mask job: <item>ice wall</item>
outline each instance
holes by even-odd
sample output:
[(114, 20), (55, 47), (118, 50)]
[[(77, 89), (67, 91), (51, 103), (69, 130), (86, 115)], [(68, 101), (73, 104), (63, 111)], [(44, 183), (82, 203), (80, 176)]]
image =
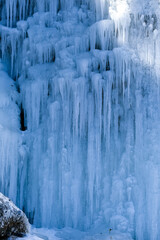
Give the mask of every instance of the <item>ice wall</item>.
[[(39, 227), (71, 227), (85, 230), (91, 227), (101, 225), (123, 232), (128, 232), (136, 239), (156, 240), (160, 239), (159, 222), (159, 197), (160, 193), (159, 156), (159, 138), (160, 134), (159, 121), (160, 116), (159, 105), (159, 57), (160, 53), (159, 36), (159, 4), (155, 1), (142, 1), (141, 6), (138, 1), (119, 0), (115, 1), (94, 0), (54, 1), (50, 0), (38, 1), (27, 1), (9, 0), (1, 2), (1, 19), (0, 32), (1, 38), (0, 53), (9, 73), (15, 80), (17, 88), (10, 92), (15, 94), (17, 89), (18, 100), (7, 100), (8, 107), (13, 113), (13, 121), (8, 121), (7, 129), (0, 139), (0, 161), (2, 168), (0, 172), (0, 190), (16, 200), (19, 206), (25, 210), (33, 224)], [(0, 76), (5, 83), (9, 84), (11, 80), (4, 71)], [(19, 114), (21, 118), (21, 127), (17, 123)], [(0, 114), (2, 120), (7, 118)]]
[(14, 201), (16, 201), (17, 195), (17, 189), (19, 168), (19, 164), (21, 164), (19, 149), (19, 145), (21, 144), (20, 132), (19, 127), (19, 109), (17, 105), (19, 101), (19, 98), (16, 90), (14, 81), (9, 77), (4, 66), (0, 61), (0, 164), (1, 168), (0, 175), (0, 187), (1, 191), (8, 195), (12, 196)]

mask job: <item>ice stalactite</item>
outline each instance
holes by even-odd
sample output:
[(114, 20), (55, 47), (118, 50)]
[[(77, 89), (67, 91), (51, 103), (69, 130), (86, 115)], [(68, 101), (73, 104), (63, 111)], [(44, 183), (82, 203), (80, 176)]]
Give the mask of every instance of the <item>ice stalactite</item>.
[(0, 30), (1, 36), (2, 53), (2, 57), (3, 61), (8, 62), (8, 67), (10, 64), (10, 71), (12, 76), (16, 75), (16, 71), (18, 71), (19, 67), (20, 66), (15, 66), (17, 62), (17, 58), (18, 52), (17, 54), (17, 49), (20, 48), (19, 40), (20, 36), (19, 31), (16, 29), (10, 29), (6, 27), (2, 26)]
[(15, 26), (17, 21), (19, 20), (23, 20), (27, 17), (28, 13), (30, 15), (32, 12), (34, 4), (34, 1), (24, 0), (6, 0), (5, 3), (2, 4), (3, 8), (2, 9), (2, 21), (8, 26), (6, 27), (11, 27)]
[(19, 101), (18, 94), (17, 96), (15, 85), (12, 79), (7, 74), (4, 66), (0, 63), (0, 160), (1, 164), (0, 179), (0, 189), (7, 195), (13, 196), (13, 200), (16, 201), (17, 195), (16, 196), (17, 190), (18, 176), (20, 160), (20, 154), (18, 153), (19, 145), (21, 142), (21, 138), (19, 128), (19, 109), (16, 103)]

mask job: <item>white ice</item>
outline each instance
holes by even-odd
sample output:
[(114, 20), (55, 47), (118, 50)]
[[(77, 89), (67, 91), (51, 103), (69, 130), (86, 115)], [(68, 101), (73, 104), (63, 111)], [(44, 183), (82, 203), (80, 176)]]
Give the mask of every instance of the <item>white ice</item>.
[[(134, 0), (62, 0), (58, 1), (46, 0), (41, 1), (35, 0), (29, 1), (7, 0), (0, 3), (0, 54), (3, 63), (0, 67), (0, 190), (11, 198), (24, 210), (35, 227), (65, 230), (55, 230), (57, 238), (61, 235), (63, 239), (92, 239), (119, 239), (160, 240), (159, 226), (160, 222), (160, 163), (160, 128), (159, 124), (160, 114), (160, 36), (159, 32), (160, 20), (160, 6), (156, 0), (146, 0), (142, 1)], [(52, 233), (42, 229), (39, 234), (51, 237)], [(109, 236), (108, 231), (111, 227), (113, 236)], [(100, 234), (103, 225), (104, 233)], [(88, 229), (94, 229), (93, 233)]]

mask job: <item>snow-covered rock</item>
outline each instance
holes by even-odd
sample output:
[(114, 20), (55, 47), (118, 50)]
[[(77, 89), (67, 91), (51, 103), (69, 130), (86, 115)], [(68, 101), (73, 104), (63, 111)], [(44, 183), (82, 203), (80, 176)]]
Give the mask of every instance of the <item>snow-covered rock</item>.
[(8, 237), (12, 235), (22, 235), (29, 232), (29, 224), (28, 220), (26, 216), (20, 209), (16, 207), (10, 199), (6, 197), (1, 193), (0, 194), (0, 238), (4, 237)]

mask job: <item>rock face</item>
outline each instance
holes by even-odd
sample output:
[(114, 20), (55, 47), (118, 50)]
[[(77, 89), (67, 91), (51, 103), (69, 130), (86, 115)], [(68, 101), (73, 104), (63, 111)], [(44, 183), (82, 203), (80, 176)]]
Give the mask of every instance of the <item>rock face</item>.
[(22, 235), (29, 232), (29, 223), (27, 218), (25, 214), (18, 208), (13, 204), (10, 199), (6, 197), (1, 193), (0, 194), (0, 238), (3, 238), (8, 237), (12, 235), (16, 235), (17, 236)]

